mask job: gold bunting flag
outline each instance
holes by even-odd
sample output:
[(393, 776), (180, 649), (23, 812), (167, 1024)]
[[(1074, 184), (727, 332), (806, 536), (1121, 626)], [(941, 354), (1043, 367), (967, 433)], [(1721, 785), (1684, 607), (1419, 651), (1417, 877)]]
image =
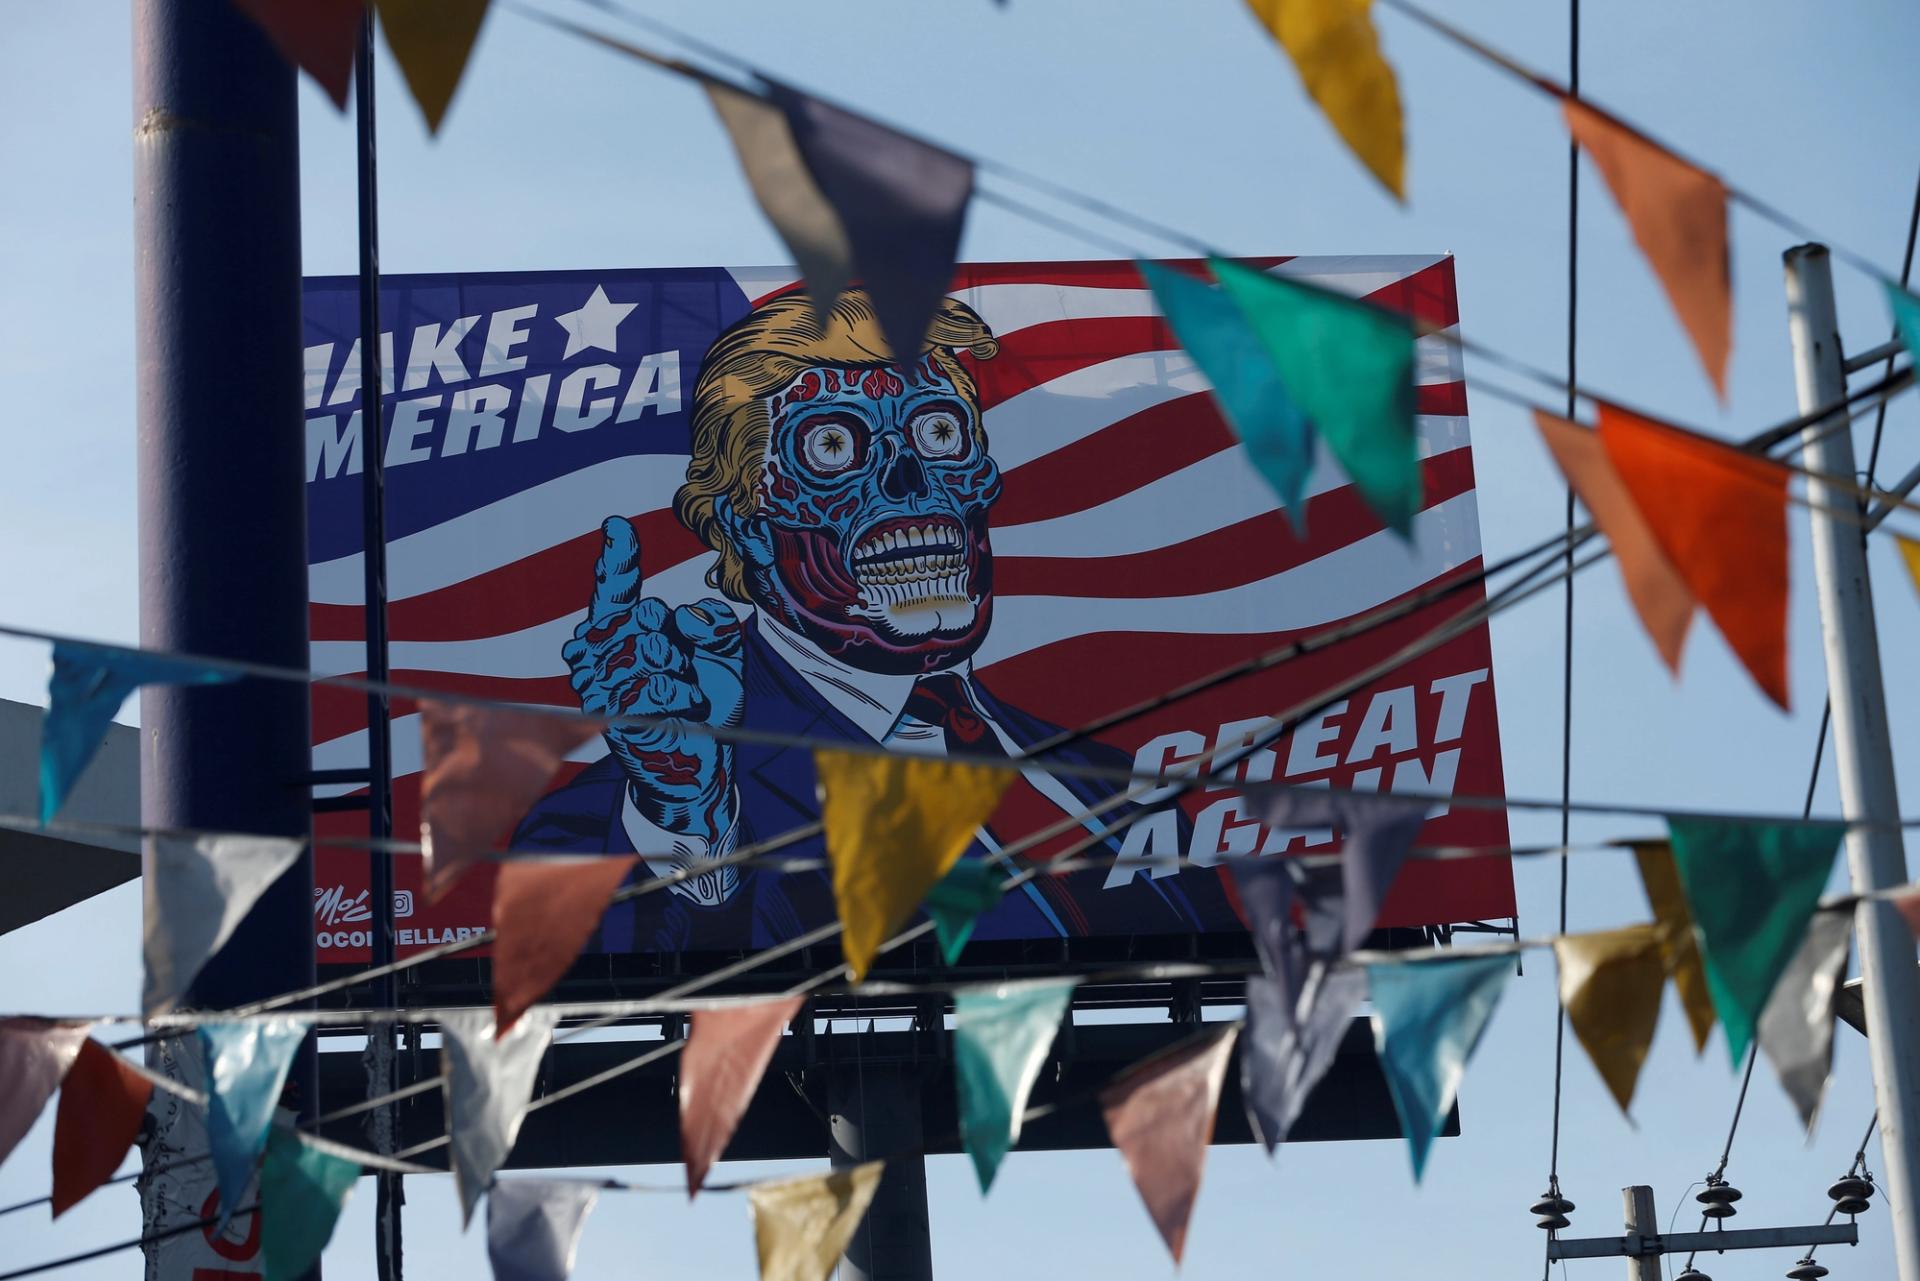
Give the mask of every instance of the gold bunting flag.
[(287, 61), (307, 72), (326, 92), (338, 109), (345, 110), (365, 8), (365, 0), (233, 0), (233, 4), (261, 27)]
[(964, 762), (820, 749), (814, 753), (819, 782), (821, 811), (847, 963), (855, 982), (866, 976), (881, 945), (904, 925), (932, 888), (956, 863), (978, 829), (993, 814), (1014, 773)]
[(1663, 967), (1674, 986), (1689, 1025), (1697, 1053), (1703, 1052), (1716, 1020), (1716, 1016), (1690, 914), (1668, 840), (1630, 842), (1654, 919)]
[(492, 917), (495, 934), (492, 974), (496, 1028), (502, 1035), (566, 973), (603, 917), (611, 897), (638, 861), (635, 855), (615, 857), (521, 859), (501, 865), (495, 884)]
[(1629, 1111), (1637, 1079), (1648, 1053), (1657, 1024), (1665, 978), (1659, 930), (1653, 925), (1643, 925), (1623, 929), (1557, 937), (1553, 944), (1559, 971), (1559, 994), (1571, 1026), (1624, 1114)]
[(1916, 591), (1920, 591), (1920, 542), (1897, 534), (1895, 540), (1910, 578), (1915, 587)]
[(822, 1175), (757, 1184), (748, 1189), (750, 1211), (754, 1225), (761, 1281), (826, 1281), (865, 1216), (883, 1172), (884, 1162), (874, 1161)]
[(461, 80), (491, 0), (375, 0), (385, 37), (431, 132), (437, 132)]
[(1403, 115), (1394, 71), (1383, 57), (1371, 18), (1371, 0), (1247, 0), (1250, 9), (1292, 59), (1306, 89), (1352, 152), (1396, 198), (1405, 201), (1405, 160)]

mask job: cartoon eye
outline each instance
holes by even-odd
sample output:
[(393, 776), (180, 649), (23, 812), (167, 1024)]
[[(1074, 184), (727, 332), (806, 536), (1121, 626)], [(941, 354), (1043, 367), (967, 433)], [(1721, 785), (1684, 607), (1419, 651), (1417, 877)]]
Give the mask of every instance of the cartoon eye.
[(925, 458), (953, 458), (966, 452), (969, 441), (967, 430), (957, 413), (949, 407), (937, 406), (918, 412), (911, 421), (911, 431), (915, 448)]
[(842, 418), (834, 417), (811, 424), (805, 429), (801, 450), (802, 457), (809, 468), (822, 475), (835, 475), (847, 470), (859, 461), (864, 448), (864, 429)]

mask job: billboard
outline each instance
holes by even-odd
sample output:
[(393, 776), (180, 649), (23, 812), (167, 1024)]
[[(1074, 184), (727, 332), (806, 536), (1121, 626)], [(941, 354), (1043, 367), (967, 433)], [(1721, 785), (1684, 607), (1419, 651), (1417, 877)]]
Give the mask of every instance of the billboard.
[[(1416, 399), (1426, 494), (1409, 543), (1382, 529), (1323, 450), (1297, 529), (1276, 506), (1129, 262), (971, 264), (960, 269), (919, 362), (894, 369), (859, 290), (817, 316), (788, 269), (665, 269), (386, 277), (382, 301), (392, 671), (398, 683), (533, 704), (667, 714), (795, 736), (1013, 756), (1116, 709), (1478, 568), (1480, 543), (1464, 384), (1454, 347), (1422, 337)], [(1044, 858), (1126, 820), (1084, 852), (1120, 861), (1029, 883), (978, 924), (981, 940), (1240, 931), (1222, 859), (1333, 850), (1337, 833), (1266, 829), (1231, 783), (1265, 780), (1492, 797), (1504, 795), (1488, 632), (1481, 625), (1414, 660), (1248, 757), (1220, 789), (1126, 801), (1113, 779), (1028, 769), (969, 851), (973, 858), (1058, 826), (1032, 853)], [(581, 750), (512, 836), (516, 850), (642, 853), (636, 877), (693, 866), (818, 817), (810, 753), (764, 740), (727, 746), (696, 732), (615, 730)], [(307, 437), (313, 666), (317, 676), (363, 671), (356, 282), (324, 277), (307, 283)], [(1483, 596), (1476, 587), (1372, 632), (1058, 747), (1047, 758), (1071, 766), (1161, 772), (1246, 741), (1264, 719), (1387, 655)], [(792, 938), (834, 916), (825, 873), (719, 869), (613, 908), (588, 949), (606, 952), (739, 951)], [(1260, 266), (1401, 309), (1440, 329), (1459, 320), (1449, 256), (1260, 259)], [(1383, 925), (1435, 924), (1509, 916), (1515, 907), (1508, 863), (1490, 858), (1409, 865), (1386, 904)], [(366, 854), (322, 846), (316, 861), (315, 925), (322, 964), (367, 959)], [(492, 884), (483, 867), (429, 908), (413, 860), (399, 860), (400, 954), (485, 929)], [(314, 689), (315, 768), (365, 767), (364, 696), (320, 685)], [(395, 703), (396, 832), (417, 831), (419, 742), (413, 705)], [(1504, 846), (1504, 811), (1436, 804), (1422, 842)], [(362, 817), (322, 814), (321, 832), (363, 833)], [(1178, 854), (1193, 866), (1136, 866), (1124, 861)], [(782, 856), (821, 857), (817, 836)]]

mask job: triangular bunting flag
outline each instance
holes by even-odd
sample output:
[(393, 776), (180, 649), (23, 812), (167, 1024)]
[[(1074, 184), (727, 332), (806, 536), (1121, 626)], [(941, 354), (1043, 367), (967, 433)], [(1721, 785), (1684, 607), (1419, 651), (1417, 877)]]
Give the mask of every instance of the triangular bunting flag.
[(516, 1179), (495, 1182), (488, 1194), (487, 1216), (488, 1250), (494, 1281), (565, 1281), (570, 1274), (587, 1217), (597, 1201), (599, 1186), (587, 1182)]
[(1920, 939), (1920, 889), (1910, 889), (1893, 897), (1891, 901), (1913, 933)]
[[(845, 111), (786, 86), (771, 85), (770, 99), (786, 113), (792, 138), (821, 193), (832, 204), (896, 365), (907, 368), (917, 362), (935, 311), (951, 285), (960, 238), (975, 179), (972, 162), (898, 132), (874, 120)], [(815, 299), (821, 309), (831, 301)]]
[(864, 977), (883, 943), (910, 918), (934, 884), (949, 872), (982, 824), (991, 816), (1014, 773), (964, 762), (820, 749), (814, 753), (820, 791), (821, 809), (847, 963), (855, 982)]
[(1890, 282), (1882, 282), (1899, 339), (1914, 359), (1920, 360), (1920, 298), (1905, 289)]
[(825, 1175), (759, 1183), (748, 1189), (750, 1210), (755, 1232), (761, 1281), (826, 1281), (866, 1214), (883, 1172), (883, 1162), (876, 1161), (833, 1171)]
[[(1278, 828), (1337, 827), (1343, 834), (1341, 850), (1341, 917), (1340, 954), (1360, 947), (1373, 929), (1389, 891), (1424, 823), (1431, 800), (1380, 793), (1334, 791), (1325, 788), (1295, 787), (1270, 792), (1262, 801), (1262, 822)], [(1326, 946), (1316, 939), (1312, 945), (1323, 952)], [(1323, 893), (1318, 910), (1325, 910), (1326, 899)]]
[(1212, 259), (1211, 269), (1267, 350), (1291, 401), (1303, 412), (1344, 469), (1367, 506), (1388, 526), (1407, 538), (1424, 496), (1414, 416), (1414, 333), (1409, 320), (1373, 305), (1222, 259)]
[(160, 835), (149, 837), (143, 880), (144, 911), (143, 938), (144, 984), (141, 1009), (149, 1016), (170, 1012), (186, 993), (202, 968), (223, 946), (266, 889), (294, 866), (306, 844), (300, 840), (227, 834), (196, 837)]
[(802, 1009), (805, 997), (794, 996), (693, 1011), (679, 1075), (679, 1101), (681, 1140), (690, 1200), (696, 1195), (713, 1163), (721, 1157), (752, 1100), (785, 1030)]
[(420, 794), (423, 877), (428, 902), (439, 899), (464, 872), (467, 865), (501, 846), (533, 801), (544, 792), (567, 754), (601, 730), (599, 722), (587, 719), (423, 699), (418, 702), (423, 763)]
[(261, 26), (286, 60), (306, 71), (324, 89), (337, 108), (345, 109), (365, 6), (364, 0), (234, 0), (235, 5)]
[(1182, 1259), (1186, 1233), (1203, 1174), (1207, 1147), (1212, 1138), (1218, 1105), (1238, 1027), (1225, 1024), (1187, 1046), (1157, 1055), (1135, 1066), (1100, 1092), (1100, 1102), (1109, 1135), (1122, 1157), (1154, 1223), (1177, 1265)]
[(551, 1009), (537, 1007), (526, 1011), (513, 1027), (497, 1036), (492, 1012), (480, 1010), (450, 1012), (441, 1022), (443, 1071), (445, 1075), (452, 1167), (465, 1225), (469, 1220), (491, 1177), (511, 1151), (530, 1103), (531, 1092), (557, 1018)]
[(841, 221), (819, 188), (797, 148), (786, 113), (768, 102), (715, 81), (706, 85), (712, 105), (729, 134), (757, 202), (800, 269), (815, 312), (824, 314), (850, 283), (853, 273), (853, 250)]
[(1244, 1102), (1254, 1131), (1270, 1153), (1287, 1138), (1316, 1086), (1330, 1069), (1367, 992), (1365, 971), (1314, 963), (1296, 993), (1280, 978), (1256, 974), (1247, 979), (1247, 1023), (1241, 1046), (1241, 1083)]
[(308, 1029), (296, 1018), (282, 1016), (203, 1024), (197, 1029), (206, 1063), (208, 1090), (208, 1134), (220, 1195), (220, 1221), (223, 1226), (234, 1214), (251, 1178), (288, 1074)]
[(52, 1214), (55, 1219), (74, 1206), (113, 1175), (139, 1135), (153, 1088), (152, 1083), (99, 1043), (90, 1039), (83, 1042), (62, 1084), (57, 1110), (52, 1162)]
[(1716, 1017), (1690, 913), (1668, 841), (1631, 841), (1659, 940), (1663, 964), (1686, 1015), (1697, 1053), (1704, 1051)]
[(928, 892), (924, 906), (935, 927), (937, 941), (945, 964), (955, 965), (971, 935), (978, 917), (998, 904), (1002, 896), (1006, 875), (1001, 864), (984, 859), (961, 858)]
[(1563, 104), (1565, 120), (1574, 141), (1591, 156), (1628, 222), (1636, 240), (1658, 278), (1720, 397), (1724, 400), (1732, 327), (1731, 290), (1725, 189), (1720, 180), (1678, 158), (1621, 123), (1570, 97)]
[(972, 1159), (983, 1195), (990, 1189), (997, 1168), (1019, 1137), (1029, 1094), (1044, 1064), (1076, 987), (1073, 981), (1035, 981), (956, 989), (953, 1051), (962, 1143)]
[(1606, 454), (1665, 555), (1762, 690), (1785, 710), (1789, 704), (1787, 665), (1788, 547), (1786, 512), (1789, 472), (1778, 464), (1693, 435), (1601, 402), (1598, 409), (1599, 435)]
[(1608, 931), (1560, 936), (1553, 941), (1559, 972), (1559, 995), (1570, 1025), (1624, 1114), (1629, 1112), (1637, 1079), (1651, 1045), (1656, 1027), (1665, 980), (1659, 933), (1655, 926), (1647, 925)]
[(0, 1019), (0, 1163), (8, 1156), (33, 1125), (67, 1073), (88, 1037), (88, 1023), (62, 1023), (36, 1018), (20, 1017)]
[(1607, 456), (1597, 433), (1541, 410), (1534, 411), (1535, 423), (1558, 465), (1611, 544), (1628, 596), (1666, 665), (1677, 675), (1685, 639), (1697, 604), (1685, 582), (1668, 559)]
[(1248, 0), (1249, 8), (1290, 56), (1306, 89), (1352, 152), (1396, 198), (1404, 201), (1404, 129), (1396, 76), (1382, 55), (1370, 14), (1371, 0)]
[(1849, 911), (1817, 912), (1808, 925), (1804, 938), (1777, 982), (1757, 1025), (1757, 1038), (1797, 1110), (1807, 1131), (1811, 1134), (1831, 1068), (1835, 1013), (1835, 996), (1846, 975), (1852, 918)]
[(490, 0), (377, 0), (377, 8), (385, 37), (431, 132), (437, 132), (460, 82), (489, 7)]
[(1920, 542), (1895, 534), (1895, 541), (1907, 571), (1916, 591), (1920, 591)]
[(361, 1172), (358, 1165), (312, 1146), (290, 1131), (276, 1130), (268, 1136), (260, 1181), (260, 1232), (265, 1281), (298, 1281), (320, 1256), (330, 1238), (344, 1202)]
[(520, 859), (501, 864), (495, 884), (492, 919), (495, 936), (492, 975), (496, 1026), (502, 1030), (511, 1028), (525, 1010), (541, 999), (568, 970), (606, 912), (611, 897), (637, 862), (637, 855), (617, 857)]
[(1829, 876), (1844, 826), (1835, 824), (1741, 824), (1669, 819), (1673, 855), (1696, 930), (1716, 1011), (1725, 1027), (1732, 1063), (1738, 1067), (1778, 978), (1801, 943), (1807, 925)]
[(1233, 301), (1214, 285), (1173, 268), (1142, 259), (1136, 264), (1176, 337), (1212, 385), (1213, 396), (1245, 448), (1249, 459), (1279, 498), (1295, 530), (1305, 529), (1304, 490), (1315, 460), (1311, 425), (1288, 395), (1265, 348)]
[(1376, 1048), (1411, 1154), (1415, 1180), (1420, 1182), (1429, 1150), (1453, 1106), (1467, 1064), (1476, 1049), (1515, 965), (1511, 956), (1496, 955), (1368, 967)]
[(40, 816), (42, 824), (50, 822), (98, 749), (127, 696), (143, 684), (216, 684), (236, 679), (233, 674), (174, 659), (60, 641), (53, 645), (53, 666), (39, 758)]

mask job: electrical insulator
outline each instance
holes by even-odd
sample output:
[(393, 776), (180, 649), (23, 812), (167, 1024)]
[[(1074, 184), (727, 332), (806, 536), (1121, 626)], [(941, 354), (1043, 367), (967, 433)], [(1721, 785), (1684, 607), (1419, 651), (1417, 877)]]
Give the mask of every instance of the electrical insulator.
[(1812, 1257), (1804, 1257), (1785, 1275), (1792, 1281), (1818, 1281), (1828, 1275), (1829, 1270), (1813, 1261)]
[(1703, 1205), (1702, 1213), (1707, 1218), (1721, 1220), (1732, 1217), (1737, 1213), (1732, 1203), (1742, 1198), (1742, 1192), (1723, 1179), (1708, 1178), (1705, 1189), (1696, 1195), (1696, 1200)]
[(1572, 1201), (1560, 1195), (1556, 1188), (1550, 1188), (1530, 1208), (1530, 1213), (1536, 1215), (1536, 1226), (1544, 1230), (1559, 1231), (1571, 1226), (1568, 1214), (1576, 1207)]
[(1855, 1217), (1870, 1208), (1870, 1200), (1876, 1190), (1870, 1174), (1864, 1177), (1849, 1173), (1832, 1184), (1828, 1190), (1828, 1195), (1835, 1203), (1835, 1212)]
[(1689, 1266), (1686, 1270), (1676, 1276), (1672, 1281), (1713, 1281), (1710, 1276)]

